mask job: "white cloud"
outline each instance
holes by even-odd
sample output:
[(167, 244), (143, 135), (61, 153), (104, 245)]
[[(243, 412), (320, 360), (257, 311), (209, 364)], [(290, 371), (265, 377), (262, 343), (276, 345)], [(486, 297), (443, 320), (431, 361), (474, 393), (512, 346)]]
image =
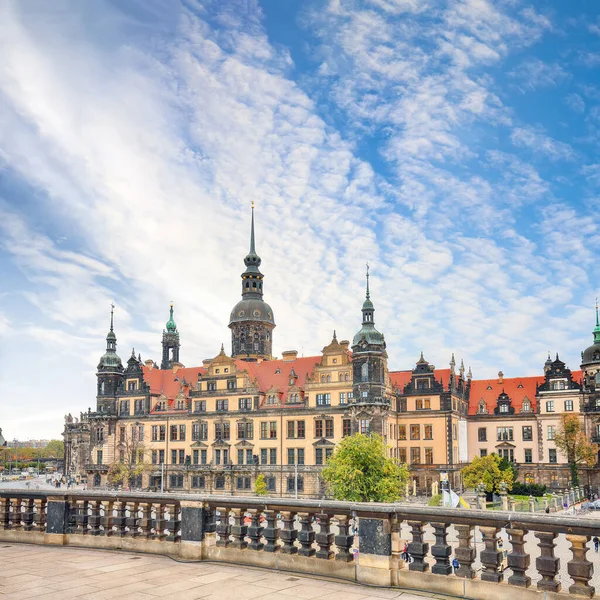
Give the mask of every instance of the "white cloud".
[(574, 160), (575, 156), (574, 150), (569, 144), (558, 141), (549, 136), (540, 128), (526, 126), (514, 128), (510, 136), (513, 144), (518, 147), (530, 149), (536, 154), (542, 154), (553, 160)]
[(562, 66), (555, 62), (548, 63), (534, 57), (529, 57), (522, 62), (511, 74), (511, 75), (518, 83), (523, 92), (543, 88), (555, 87), (568, 79), (570, 75)]
[(565, 99), (566, 104), (575, 112), (580, 114), (585, 111), (585, 102), (579, 94), (575, 93), (571, 93), (566, 96)]

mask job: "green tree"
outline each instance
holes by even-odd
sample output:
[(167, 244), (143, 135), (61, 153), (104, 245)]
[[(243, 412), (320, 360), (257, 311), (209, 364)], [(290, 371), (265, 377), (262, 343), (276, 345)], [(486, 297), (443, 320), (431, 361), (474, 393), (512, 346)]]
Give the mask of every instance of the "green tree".
[(133, 485), (134, 479), (151, 469), (153, 467), (144, 461), (146, 452), (143, 444), (139, 439), (133, 427), (130, 435), (125, 431), (120, 437), (118, 444), (118, 459), (109, 465), (107, 476), (109, 482), (118, 485), (125, 487), (129, 487)]
[(330, 492), (335, 499), (350, 501), (394, 502), (400, 499), (405, 492), (405, 487), (409, 476), (407, 467), (388, 457), (388, 448), (381, 436), (374, 434), (367, 436), (358, 433), (351, 436), (345, 437), (340, 441), (322, 473), (323, 478)]
[(595, 464), (596, 458), (598, 451), (598, 445), (590, 442), (587, 438), (582, 428), (579, 418), (575, 415), (565, 415), (562, 418), (555, 436), (554, 442), (557, 449), (566, 456), (568, 462), (570, 467), (572, 483), (575, 486), (579, 484), (579, 475), (578, 471), (579, 467), (584, 465), (591, 467)]
[(512, 489), (513, 480), (514, 474), (512, 469), (506, 469), (502, 470), (500, 467), (502, 459), (494, 453), (483, 457), (475, 457), (472, 462), (461, 470), (464, 486), (468, 488), (474, 488), (482, 482), (485, 484), (487, 492), (499, 492), (499, 484), (503, 481), (506, 483), (508, 491)]
[(51, 440), (42, 450), (42, 456), (47, 457), (53, 456), (56, 458), (64, 458), (64, 442), (60, 440)]
[(268, 494), (268, 489), (266, 484), (264, 475), (260, 474), (257, 478), (255, 482), (255, 488), (254, 490), (256, 495), (260, 496), (264, 496)]

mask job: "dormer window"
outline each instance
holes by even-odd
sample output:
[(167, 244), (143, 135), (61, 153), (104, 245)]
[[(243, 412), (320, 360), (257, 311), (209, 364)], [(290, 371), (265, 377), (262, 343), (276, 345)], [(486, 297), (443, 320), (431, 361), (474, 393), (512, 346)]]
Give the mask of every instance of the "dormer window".
[(418, 391), (419, 390), (429, 389), (429, 380), (425, 379), (418, 379), (416, 383), (416, 387)]
[(483, 399), (479, 401), (478, 412), (480, 414), (485, 414), (486, 412), (486, 405)]
[(499, 410), (500, 413), (508, 413), (509, 406), (505, 403), (504, 403), (500, 405)]
[(267, 396), (267, 404), (271, 405), (276, 404), (277, 404), (277, 395), (275, 394), (271, 394)]
[(215, 373), (218, 374), (220, 373), (220, 369), (215, 369)]
[(564, 390), (565, 388), (565, 382), (563, 381), (556, 381), (552, 382), (552, 389), (555, 390)]
[(531, 405), (529, 400), (524, 400), (522, 406), (522, 412), (530, 412), (531, 410)]
[(489, 383), (486, 389), (487, 390), (492, 390), (492, 387)]

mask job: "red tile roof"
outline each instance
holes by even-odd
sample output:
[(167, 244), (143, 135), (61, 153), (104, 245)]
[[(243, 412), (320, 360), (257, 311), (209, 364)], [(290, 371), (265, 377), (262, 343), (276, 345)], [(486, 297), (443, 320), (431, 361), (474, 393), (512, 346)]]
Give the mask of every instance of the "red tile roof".
[(535, 412), (536, 404), (536, 384), (540, 384), (545, 381), (545, 376), (531, 376), (529, 377), (521, 377), (509, 378), (503, 377), (502, 382), (496, 377), (495, 379), (477, 380), (472, 381), (471, 386), (469, 408), (469, 415), (477, 414), (480, 401), (484, 399), (488, 413), (493, 414), (497, 404), (497, 400), (499, 395), (504, 392), (511, 398), (511, 406), (515, 408), (515, 413), (519, 413), (526, 396), (531, 404), (531, 410)]
[(184, 377), (187, 384), (193, 384), (197, 382), (199, 373), (205, 374), (206, 369), (202, 367), (180, 368), (175, 373), (172, 369), (164, 370), (156, 368), (150, 369), (143, 365), (144, 376), (144, 380), (150, 387), (151, 394), (163, 394), (169, 399), (173, 399), (179, 394)]
[[(411, 381), (412, 375), (412, 370), (407, 370), (403, 371), (390, 371), (389, 374), (391, 382), (393, 387), (403, 391), (405, 386)], [(450, 379), (450, 369), (436, 369), (434, 372), (434, 377), (436, 381), (443, 383), (444, 389), (448, 389), (448, 383)]]

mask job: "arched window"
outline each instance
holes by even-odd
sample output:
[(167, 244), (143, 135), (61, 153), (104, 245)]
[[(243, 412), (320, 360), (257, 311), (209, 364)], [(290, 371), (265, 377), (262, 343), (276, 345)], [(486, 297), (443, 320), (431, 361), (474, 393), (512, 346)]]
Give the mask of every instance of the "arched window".
[(368, 362), (364, 362), (361, 368), (361, 381), (368, 381), (368, 373), (369, 369)]
[(344, 379), (344, 375), (343, 373), (339, 373), (339, 381), (343, 381)]
[(349, 373), (346, 373), (345, 376), (345, 381), (349, 381)]
[(98, 473), (94, 475), (93, 482), (93, 486), (96, 487), (100, 487), (101, 483), (101, 477)]
[(531, 406), (529, 400), (524, 400), (522, 406), (522, 411), (524, 412), (528, 412), (531, 410)]
[(328, 383), (331, 382), (331, 375), (327, 375), (327, 379), (326, 380)]
[(321, 377), (321, 383), (324, 383), (325, 381), (325, 377), (323, 374)]
[(479, 403), (479, 408), (478, 412), (483, 415), (486, 411), (486, 406), (484, 401), (482, 399)]

